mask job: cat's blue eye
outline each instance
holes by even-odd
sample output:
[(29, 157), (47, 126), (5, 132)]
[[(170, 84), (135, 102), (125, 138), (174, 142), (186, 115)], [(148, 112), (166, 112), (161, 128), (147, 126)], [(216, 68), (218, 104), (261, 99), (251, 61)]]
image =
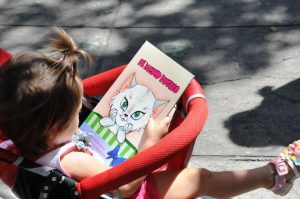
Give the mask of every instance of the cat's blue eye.
[(131, 118), (135, 120), (139, 120), (145, 113), (141, 111), (138, 111), (134, 112), (131, 116)]
[(125, 111), (128, 107), (128, 101), (126, 97), (124, 97), (123, 100), (122, 100), (120, 105), (122, 110)]

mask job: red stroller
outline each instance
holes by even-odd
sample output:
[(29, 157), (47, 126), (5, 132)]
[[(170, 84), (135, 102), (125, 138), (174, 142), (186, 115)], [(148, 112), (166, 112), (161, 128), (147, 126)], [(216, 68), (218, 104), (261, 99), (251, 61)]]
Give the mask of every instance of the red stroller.
[[(207, 118), (207, 105), (204, 97), (202, 88), (196, 80), (192, 80), (188, 87), (181, 98), (178, 106), (182, 111), (177, 110), (173, 117), (169, 133), (155, 145), (129, 159), (121, 164), (95, 176), (88, 178), (78, 182), (63, 175), (56, 170), (49, 168), (42, 167), (19, 156), (7, 146), (11, 146), (4, 140), (0, 140), (0, 178), (22, 198), (96, 198), (103, 194), (115, 189), (138, 178), (148, 174), (163, 166), (167, 169), (174, 168), (183, 168), (187, 166), (195, 140), (201, 131)], [(84, 92), (87, 97), (95, 96), (106, 92), (125, 67), (125, 65), (88, 78), (83, 80)], [(0, 48), (0, 66), (12, 57), (12, 55)], [(187, 118), (183, 118), (183, 112)]]

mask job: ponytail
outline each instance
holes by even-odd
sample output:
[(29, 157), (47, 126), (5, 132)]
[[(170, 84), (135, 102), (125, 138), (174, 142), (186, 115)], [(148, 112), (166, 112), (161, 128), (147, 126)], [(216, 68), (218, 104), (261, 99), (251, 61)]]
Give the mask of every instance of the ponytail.
[(50, 41), (48, 45), (50, 48), (50, 52), (56, 55), (46, 55), (41, 53), (25, 52), (16, 55), (9, 61), (4, 64), (0, 69), (0, 128), (2, 131), (3, 137), (0, 132), (0, 138), (6, 137), (12, 140), (22, 156), (29, 158), (35, 158), (43, 154), (51, 148), (52, 139), (68, 127), (78, 113), (78, 109), (81, 105), (82, 101), (83, 90), (77, 67), (81, 56), (85, 59), (87, 64), (91, 66), (92, 58), (88, 53), (79, 49), (73, 40), (63, 29), (56, 27), (54, 30), (56, 34), (55, 38)]
[(79, 49), (74, 41), (63, 29), (58, 27), (53, 27), (55, 34), (56, 32), (56, 37), (51, 40), (48, 45), (50, 49), (50, 53), (59, 54), (63, 54), (62, 58), (57, 59), (53, 60), (54, 62), (54, 66), (58, 69), (58, 73), (62, 75), (65, 71), (69, 71), (72, 73), (73, 79), (77, 73), (77, 70), (79, 59), (81, 56), (85, 59), (86, 63), (86, 65), (90, 66), (93, 62), (92, 58), (88, 53), (83, 50)]

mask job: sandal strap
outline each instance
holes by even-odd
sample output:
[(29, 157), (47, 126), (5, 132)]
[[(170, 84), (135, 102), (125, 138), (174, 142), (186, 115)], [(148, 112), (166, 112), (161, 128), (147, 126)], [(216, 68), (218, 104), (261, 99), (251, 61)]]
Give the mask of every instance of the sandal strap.
[(275, 178), (275, 182), (274, 186), (269, 189), (274, 192), (276, 194), (282, 196), (286, 195), (291, 189), (293, 186), (293, 182), (287, 183), (285, 177), (283, 176), (276, 175)]
[[(283, 152), (279, 154), (279, 156), (269, 162), (274, 166), (277, 172), (277, 175), (275, 175), (275, 184), (269, 189), (271, 190), (276, 194), (283, 196), (289, 192), (293, 185), (293, 183), (300, 175), (300, 171), (299, 173), (298, 169), (300, 165), (300, 155), (293, 146), (293, 145), (288, 146)], [(287, 181), (286, 177), (289, 172), (289, 167), (291, 168), (294, 173), (294, 177), (292, 179), (288, 180)]]
[(289, 146), (287, 149), (285, 149), (283, 153), (285, 153), (285, 154), (290, 156), (291, 160), (292, 159), (296, 166), (300, 167), (300, 152), (299, 154), (293, 146)]

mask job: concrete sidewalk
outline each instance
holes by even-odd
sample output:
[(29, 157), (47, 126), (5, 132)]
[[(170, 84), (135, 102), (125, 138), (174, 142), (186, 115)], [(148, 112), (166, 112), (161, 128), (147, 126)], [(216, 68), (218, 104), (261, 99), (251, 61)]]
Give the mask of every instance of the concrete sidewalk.
[[(146, 39), (151, 42), (193, 73), (204, 88), (209, 106), (209, 116), (207, 122), (196, 143), (191, 164), (198, 167), (205, 167), (211, 170), (219, 170), (239, 168), (252, 168), (266, 163), (292, 141), (300, 138), (300, 56), (300, 14), (299, 16), (300, 4), (297, 0), (286, 1), (282, 0), (251, 0), (235, 1), (205, 0), (201, 1), (187, 0), (151, 0), (112, 0), (108, 1), (100, 0), (81, 1), (77, 0), (60, 1), (22, 0), (0, 0), (0, 46), (14, 53), (24, 50), (42, 50), (51, 33), (50, 27), (54, 25), (63, 26), (83, 48), (89, 51), (95, 58), (96, 67), (89, 69), (82, 69), (82, 76), (86, 77), (128, 62)], [(234, 198), (243, 199), (280, 198), (265, 190), (257, 190)], [(291, 192), (283, 198), (292, 199), (300, 198), (299, 181)]]

